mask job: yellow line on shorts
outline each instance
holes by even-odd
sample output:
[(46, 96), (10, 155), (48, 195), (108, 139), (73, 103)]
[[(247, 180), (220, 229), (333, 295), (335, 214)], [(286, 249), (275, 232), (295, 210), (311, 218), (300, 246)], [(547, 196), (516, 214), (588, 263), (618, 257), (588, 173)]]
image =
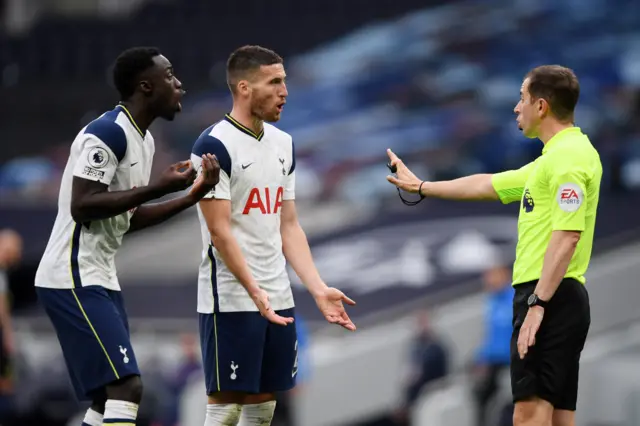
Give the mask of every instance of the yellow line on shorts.
[(121, 378), (120, 377), (110, 357), (96, 331), (83, 308), (81, 303), (79, 299), (76, 294), (74, 289), (71, 290), (83, 315), (97, 340), (103, 351), (117, 379)]
[(214, 316), (214, 334), (215, 342), (216, 364), (216, 369), (217, 387), (219, 392), (221, 391), (220, 382), (219, 368), (218, 349), (218, 344), (217, 323), (217, 318), (215, 313)]

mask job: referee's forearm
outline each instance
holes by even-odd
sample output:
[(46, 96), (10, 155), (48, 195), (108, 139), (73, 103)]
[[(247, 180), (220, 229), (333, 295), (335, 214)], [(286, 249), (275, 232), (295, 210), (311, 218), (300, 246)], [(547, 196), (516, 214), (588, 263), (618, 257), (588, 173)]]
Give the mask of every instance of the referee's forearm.
[(541, 299), (547, 301), (552, 298), (561, 282), (566, 274), (580, 237), (580, 233), (569, 231), (554, 231), (549, 242), (545, 256), (541, 276), (534, 293)]
[(465, 200), (469, 201), (498, 200), (499, 198), (493, 187), (490, 174), (477, 174), (447, 181), (424, 182), (422, 186), (422, 195), (428, 197), (452, 200)]

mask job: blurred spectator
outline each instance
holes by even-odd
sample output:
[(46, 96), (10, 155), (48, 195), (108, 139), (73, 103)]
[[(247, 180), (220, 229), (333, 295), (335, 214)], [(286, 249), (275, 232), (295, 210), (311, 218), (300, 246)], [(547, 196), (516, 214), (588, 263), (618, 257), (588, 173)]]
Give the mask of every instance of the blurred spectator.
[(12, 356), (15, 350), (11, 318), (11, 312), (9, 296), (9, 285), (7, 271), (21, 260), (22, 254), (22, 238), (14, 231), (7, 229), (0, 231), (0, 420), (6, 419), (11, 413), (11, 403), (13, 392), (13, 384), (11, 366)]
[(272, 426), (296, 426), (295, 407), (295, 397), (304, 391), (304, 387), (309, 378), (308, 348), (309, 342), (308, 330), (304, 320), (299, 314), (295, 314), (295, 321), (297, 336), (297, 361), (293, 371), (296, 371), (296, 387), (290, 391), (281, 393), (277, 397), (277, 403), (272, 422)]
[(477, 412), (476, 426), (487, 426), (487, 408), (499, 389), (498, 379), (501, 372), (508, 369), (510, 361), (510, 345), (512, 330), (512, 307), (514, 290), (511, 284), (511, 278), (510, 269), (503, 266), (496, 266), (485, 271), (483, 278), (485, 290), (487, 294), (485, 313), (485, 327), (483, 343), (479, 349), (473, 362), (472, 375), (475, 383), (473, 391)]
[(422, 311), (417, 315), (418, 331), (415, 337), (411, 348), (409, 364), (410, 364), (409, 377), (408, 381), (405, 386), (405, 390), (401, 407), (396, 413), (395, 420), (397, 425), (410, 425), (410, 414), (415, 403), (425, 386), (436, 380), (443, 378), (448, 374), (449, 362), (447, 351), (443, 343), (435, 333), (431, 325), (429, 315), (426, 311)]
[(178, 426), (180, 417), (179, 406), (180, 398), (184, 390), (196, 374), (201, 374), (202, 370), (200, 349), (197, 336), (193, 334), (183, 334), (181, 338), (182, 357), (171, 380), (171, 408), (166, 419), (162, 419), (162, 426)]

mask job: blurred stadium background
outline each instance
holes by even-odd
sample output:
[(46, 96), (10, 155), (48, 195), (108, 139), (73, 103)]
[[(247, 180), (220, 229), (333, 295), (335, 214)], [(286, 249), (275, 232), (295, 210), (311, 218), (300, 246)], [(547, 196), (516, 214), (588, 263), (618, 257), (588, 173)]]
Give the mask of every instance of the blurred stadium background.
[[(231, 108), (223, 74), (226, 56), (241, 44), (261, 44), (285, 56), (290, 95), (280, 127), (294, 135), (298, 158), (298, 205), (323, 277), (359, 302), (350, 312), (360, 330), (353, 335), (325, 325), (292, 273), (301, 319), (308, 330), (299, 389), (288, 397), (295, 420), (279, 423), (306, 426), (410, 424), (436, 426), (475, 426), (476, 353), (488, 337), (484, 317), (490, 298), (485, 289), (488, 271), (512, 262), (518, 206), (425, 201), (412, 209), (401, 204), (394, 189), (386, 182), (385, 149), (391, 146), (420, 176), (429, 179), (447, 179), (473, 173), (519, 167), (539, 154), (542, 145), (522, 138), (516, 127), (513, 112), (523, 75), (533, 66), (553, 62), (574, 68), (583, 86), (577, 120), (599, 150), (605, 170), (593, 262), (588, 278), (593, 311), (591, 334), (584, 353), (578, 423), (590, 426), (628, 426), (640, 424), (640, 285), (640, 222), (640, 3), (636, 0), (336, 0), (215, 2), (204, 0), (0, 0), (0, 228), (16, 229), (25, 241), (22, 263), (8, 271), (16, 341), (13, 391), (0, 397), (0, 412), (14, 412), (2, 425), (79, 425), (84, 407), (73, 401), (57, 341), (34, 296), (33, 277), (55, 216), (58, 186), (72, 140), (81, 127), (118, 101), (110, 80), (110, 65), (120, 51), (133, 45), (157, 45), (172, 62), (187, 91), (183, 113), (172, 123), (156, 122), (152, 128), (157, 143), (154, 171), (188, 156), (196, 135)], [(201, 247), (195, 209), (160, 227), (127, 238), (117, 261), (146, 389), (140, 424), (159, 426), (202, 426), (205, 400), (197, 343), (196, 278)], [(510, 399), (508, 379), (503, 369), (487, 408), (486, 426), (499, 425)], [(423, 329), (431, 329), (431, 342), (445, 351), (446, 363), (433, 381), (425, 378), (433, 365), (419, 348)]]

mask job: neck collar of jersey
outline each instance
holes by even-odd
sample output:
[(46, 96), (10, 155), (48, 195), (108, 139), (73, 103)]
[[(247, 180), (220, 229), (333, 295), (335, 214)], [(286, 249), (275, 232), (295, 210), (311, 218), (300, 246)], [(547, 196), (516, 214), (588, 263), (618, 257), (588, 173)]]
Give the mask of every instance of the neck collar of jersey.
[(136, 130), (141, 136), (144, 139), (145, 135), (141, 130), (126, 107), (122, 104), (118, 104), (117, 107), (119, 107), (125, 114), (133, 126)]
[(574, 126), (573, 127), (569, 127), (560, 131), (553, 136), (545, 145), (542, 151), (543, 154), (547, 152), (555, 146), (557, 146), (559, 142), (571, 135), (581, 134), (581, 128)]
[(240, 131), (258, 140), (258, 141), (262, 140), (262, 139), (264, 135), (264, 127), (262, 130), (259, 134), (257, 134), (253, 131), (236, 120), (228, 114), (225, 115), (225, 120), (227, 121)]

